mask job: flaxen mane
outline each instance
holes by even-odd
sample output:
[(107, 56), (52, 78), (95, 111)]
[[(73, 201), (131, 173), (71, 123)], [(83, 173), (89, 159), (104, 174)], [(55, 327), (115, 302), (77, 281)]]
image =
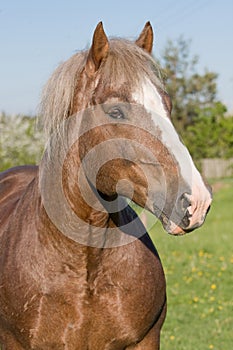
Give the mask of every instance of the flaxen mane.
[[(109, 54), (106, 60), (100, 68), (95, 79), (98, 81), (98, 77), (101, 77), (101, 83), (107, 83), (112, 88), (118, 89), (125, 81), (130, 88), (140, 87), (139, 81), (145, 77), (149, 77), (153, 84), (164, 90), (161, 71), (158, 64), (154, 60), (148, 53), (140, 48), (134, 43), (127, 40), (117, 39), (110, 39), (110, 48)], [(88, 51), (83, 51), (74, 55), (67, 61), (59, 65), (48, 81), (43, 91), (40, 109), (40, 118), (39, 122), (43, 127), (46, 134), (50, 134), (53, 130), (57, 128), (62, 121), (69, 117), (75, 97), (76, 89), (77, 85), (81, 83), (82, 75), (88, 55)], [(85, 95), (82, 100), (83, 105), (78, 107), (81, 109), (88, 107), (85, 103)]]

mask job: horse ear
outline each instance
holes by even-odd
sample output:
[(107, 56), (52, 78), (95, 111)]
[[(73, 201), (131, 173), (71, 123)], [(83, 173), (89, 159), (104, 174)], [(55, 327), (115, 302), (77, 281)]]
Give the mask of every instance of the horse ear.
[(87, 60), (86, 69), (91, 73), (93, 73), (98, 70), (102, 61), (107, 57), (109, 50), (109, 44), (108, 39), (104, 31), (102, 22), (99, 22), (94, 32), (93, 38), (92, 41), (92, 45), (89, 52)]
[(144, 28), (139, 37), (136, 41), (136, 44), (140, 47), (146, 51), (150, 54), (151, 54), (153, 45), (153, 30), (151, 25), (149, 21), (145, 24)]

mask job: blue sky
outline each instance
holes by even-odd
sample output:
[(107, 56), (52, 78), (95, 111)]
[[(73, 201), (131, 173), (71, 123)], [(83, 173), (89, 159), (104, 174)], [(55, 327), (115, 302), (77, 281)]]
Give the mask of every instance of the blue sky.
[(35, 114), (40, 100), (41, 89), (58, 64), (68, 58), (78, 50), (86, 48), (91, 42), (93, 31), (97, 23), (102, 20), (107, 34), (111, 36), (121, 36), (129, 38), (134, 38), (139, 34), (147, 20), (151, 20), (155, 33), (154, 55), (159, 58), (168, 38), (175, 39), (182, 34), (187, 39), (192, 39), (192, 52), (200, 57), (199, 69), (201, 73), (205, 67), (219, 74), (218, 84), (219, 92), (219, 97), (233, 112), (233, 0), (148, 0), (132, 1), (120, 0), (112, 2), (108, 1), (68, 0), (45, 1), (21, 0), (0, 0), (0, 46), (1, 50), (0, 79), (0, 112), (15, 113)]

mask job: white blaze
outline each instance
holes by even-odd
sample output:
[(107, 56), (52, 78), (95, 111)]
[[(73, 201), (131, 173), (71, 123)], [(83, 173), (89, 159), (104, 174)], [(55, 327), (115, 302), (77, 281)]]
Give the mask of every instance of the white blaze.
[(175, 158), (180, 167), (181, 174), (183, 178), (192, 190), (192, 197), (196, 202), (201, 203), (202, 208), (208, 201), (208, 207), (211, 201), (211, 196), (204, 183), (200, 174), (196, 168), (190, 155), (187, 149), (181, 141), (170, 119), (169, 119), (163, 103), (162, 98), (157, 89), (149, 79), (144, 79), (139, 90), (134, 92), (132, 96), (134, 101), (144, 106), (144, 107), (151, 116), (153, 123), (161, 132), (161, 141)]

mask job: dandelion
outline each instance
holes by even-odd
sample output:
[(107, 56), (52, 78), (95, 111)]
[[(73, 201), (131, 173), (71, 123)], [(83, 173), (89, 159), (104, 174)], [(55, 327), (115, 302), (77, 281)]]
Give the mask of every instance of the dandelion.
[(212, 290), (215, 290), (217, 288), (216, 284), (212, 284), (211, 287)]
[(186, 280), (187, 285), (188, 284), (192, 282), (193, 278), (191, 277), (187, 277)]
[(170, 341), (171, 339), (173, 341), (175, 338), (174, 334), (173, 336), (172, 334), (170, 337)]
[(200, 250), (198, 254), (200, 256), (198, 257), (203, 257), (204, 255), (204, 251), (202, 250)]
[(197, 303), (199, 300), (199, 299), (196, 295), (193, 299), (193, 302)]
[(219, 258), (220, 261), (225, 261), (225, 257), (222, 256), (220, 257)]
[(213, 296), (212, 295), (209, 299), (209, 301), (213, 302), (214, 300), (215, 302), (215, 297)]
[(199, 277), (203, 276), (203, 272), (202, 271), (198, 271), (198, 276), (201, 276)]
[(211, 343), (209, 346), (209, 349), (214, 349), (214, 347)]

